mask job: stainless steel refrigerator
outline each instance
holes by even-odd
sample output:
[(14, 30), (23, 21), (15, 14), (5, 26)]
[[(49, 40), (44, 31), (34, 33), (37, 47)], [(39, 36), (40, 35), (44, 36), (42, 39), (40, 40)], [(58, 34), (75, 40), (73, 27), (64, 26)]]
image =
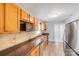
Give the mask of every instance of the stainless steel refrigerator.
[(64, 38), (64, 51), (66, 56), (79, 56), (79, 21), (76, 21), (69, 23), (65, 25)]

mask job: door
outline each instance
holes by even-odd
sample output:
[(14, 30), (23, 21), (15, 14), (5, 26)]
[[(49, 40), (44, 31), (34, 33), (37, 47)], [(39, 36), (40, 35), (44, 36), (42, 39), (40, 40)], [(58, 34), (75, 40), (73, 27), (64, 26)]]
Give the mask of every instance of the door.
[(8, 32), (17, 32), (18, 30), (18, 17), (17, 10), (17, 6), (13, 4), (5, 4), (5, 31)]
[(0, 33), (4, 32), (4, 4), (0, 3)]

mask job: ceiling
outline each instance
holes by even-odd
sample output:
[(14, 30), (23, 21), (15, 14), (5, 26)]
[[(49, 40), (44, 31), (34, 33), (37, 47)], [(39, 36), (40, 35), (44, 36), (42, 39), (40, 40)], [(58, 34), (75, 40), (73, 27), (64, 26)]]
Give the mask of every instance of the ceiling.
[(17, 3), (17, 5), (24, 9), (25, 10), (26, 10), (32, 14), (33, 16), (37, 16), (39, 20), (47, 22), (61, 22), (65, 21), (71, 16), (79, 10), (79, 4), (77, 3)]

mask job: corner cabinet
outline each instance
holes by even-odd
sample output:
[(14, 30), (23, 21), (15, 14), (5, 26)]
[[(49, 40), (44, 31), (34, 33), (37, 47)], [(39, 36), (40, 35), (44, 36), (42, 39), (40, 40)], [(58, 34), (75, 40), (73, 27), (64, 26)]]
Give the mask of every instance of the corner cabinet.
[(5, 4), (5, 31), (8, 32), (18, 32), (18, 27), (19, 29), (18, 24), (18, 19), (19, 21), (18, 16), (18, 9), (16, 5), (14, 4)]
[(0, 3), (0, 33), (3, 33), (4, 31), (4, 4)]
[(31, 52), (31, 56), (40, 56), (40, 46), (39, 45)]

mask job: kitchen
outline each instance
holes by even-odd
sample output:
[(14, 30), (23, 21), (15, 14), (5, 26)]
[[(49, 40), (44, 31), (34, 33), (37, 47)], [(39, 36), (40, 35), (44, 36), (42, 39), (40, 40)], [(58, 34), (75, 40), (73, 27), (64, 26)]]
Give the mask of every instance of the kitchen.
[[(0, 56), (78, 56), (79, 54), (78, 46), (78, 41), (75, 40), (78, 40), (78, 27), (79, 23), (78, 25), (79, 19), (78, 21), (79, 17), (78, 17), (79, 15), (79, 4), (77, 3), (75, 4), (74, 2), (73, 4), (69, 3), (49, 3), (51, 4), (47, 3), (46, 4), (42, 3), (36, 3), (38, 4), (32, 3), (0, 3)], [(77, 44), (75, 44), (76, 42)], [(67, 25), (68, 24), (70, 25)]]
[(44, 47), (41, 49), (45, 49), (46, 45), (47, 47), (48, 41), (48, 35), (50, 35), (46, 32), (45, 32), (47, 28), (46, 29), (46, 25), (45, 22), (42, 22), (38, 21), (38, 18), (33, 16), (32, 15), (31, 13), (27, 12), (21, 8), (16, 5), (17, 4), (3, 3), (5, 4), (0, 4), (0, 17), (1, 15), (0, 22), (0, 26), (1, 24), (0, 29), (0, 55), (20, 55), (18, 56), (22, 55), (20, 56), (25, 55), (33, 55), (31, 56), (35, 55), (37, 56), (41, 54), (42, 52), (39, 51), (41, 43)]

